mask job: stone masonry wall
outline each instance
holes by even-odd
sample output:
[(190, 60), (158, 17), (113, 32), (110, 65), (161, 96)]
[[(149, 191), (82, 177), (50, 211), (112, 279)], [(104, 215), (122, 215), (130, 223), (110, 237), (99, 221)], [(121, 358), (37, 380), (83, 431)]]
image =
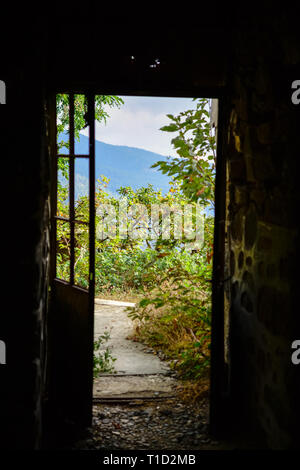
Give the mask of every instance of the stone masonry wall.
[(239, 425), (256, 435), (260, 442), (275, 448), (294, 446), (293, 425), (296, 410), (294, 397), (297, 380), (295, 366), (291, 366), (291, 341), (297, 339), (295, 302), (297, 262), (295, 256), (298, 237), (297, 222), (297, 180), (296, 165), (298, 154), (297, 143), (297, 115), (290, 103), (290, 82), (285, 80), (287, 69), (300, 62), (299, 50), (295, 50), (295, 38), (285, 31), (286, 41), (282, 40), (281, 27), (273, 23), (270, 31), (241, 32), (234, 34), (234, 66), (230, 71), (230, 84), (226, 107), (228, 131), (226, 138), (225, 157), (227, 161), (227, 216), (226, 227), (229, 250), (226, 257), (229, 261), (231, 309), (230, 313), (231, 381), (235, 414), (240, 416)]

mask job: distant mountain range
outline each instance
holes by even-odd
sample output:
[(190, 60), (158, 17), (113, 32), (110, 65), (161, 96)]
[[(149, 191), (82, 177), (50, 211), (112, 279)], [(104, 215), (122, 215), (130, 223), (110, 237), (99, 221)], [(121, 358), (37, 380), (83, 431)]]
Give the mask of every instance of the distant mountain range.
[[(123, 186), (130, 186), (135, 190), (140, 187), (152, 184), (155, 189), (161, 189), (164, 194), (169, 191), (171, 178), (156, 169), (150, 168), (154, 163), (160, 160), (166, 161), (167, 157), (156, 153), (139, 148), (109, 144), (96, 140), (96, 156), (95, 167), (96, 180), (102, 175), (110, 179), (108, 189), (112, 194), (116, 195), (119, 188)], [(75, 197), (88, 194), (88, 174), (89, 168), (87, 159), (78, 158), (75, 162)], [(75, 154), (87, 154), (89, 141), (88, 137), (80, 134), (80, 142), (75, 143)]]

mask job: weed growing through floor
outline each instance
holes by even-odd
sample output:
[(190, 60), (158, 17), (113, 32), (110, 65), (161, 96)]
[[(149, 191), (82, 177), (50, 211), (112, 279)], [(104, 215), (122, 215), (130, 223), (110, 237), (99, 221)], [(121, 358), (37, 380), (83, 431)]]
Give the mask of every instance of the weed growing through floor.
[(93, 368), (93, 374), (94, 378), (98, 377), (100, 373), (115, 373), (114, 365), (113, 364), (117, 359), (112, 356), (111, 351), (108, 346), (103, 352), (99, 350), (103, 348), (103, 343), (108, 341), (110, 338), (110, 332), (105, 332), (97, 338), (99, 339), (94, 341), (94, 345)]

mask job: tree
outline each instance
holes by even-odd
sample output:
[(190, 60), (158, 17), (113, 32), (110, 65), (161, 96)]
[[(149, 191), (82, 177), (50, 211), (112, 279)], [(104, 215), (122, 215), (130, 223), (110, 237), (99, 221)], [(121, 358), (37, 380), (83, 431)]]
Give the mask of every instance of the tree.
[[(58, 118), (57, 127), (57, 140), (58, 150), (64, 147), (69, 149), (69, 142), (64, 140), (59, 141), (60, 136), (67, 131), (69, 124), (69, 100), (67, 94), (56, 94), (56, 113)], [(115, 107), (119, 108), (124, 102), (120, 97), (113, 95), (95, 95), (95, 119), (97, 122), (106, 124), (109, 115), (105, 107)], [(80, 131), (86, 127), (87, 123), (85, 118), (87, 111), (87, 103), (86, 96), (78, 93), (74, 98), (74, 128), (75, 140), (79, 141), (80, 135)]]
[(174, 180), (179, 181), (181, 189), (191, 202), (200, 202), (206, 206), (214, 207), (214, 186), (216, 163), (216, 147), (215, 138), (209, 120), (209, 100), (204, 98), (197, 99), (196, 109), (182, 112), (177, 116), (167, 115), (172, 122), (168, 125), (161, 128), (162, 131), (169, 132), (176, 132), (177, 136), (172, 139), (172, 143), (177, 152), (178, 156), (167, 161), (159, 161), (151, 167), (156, 167), (165, 174), (172, 176)]
[[(57, 144), (58, 154), (64, 148), (69, 150), (69, 142), (66, 136), (69, 131), (69, 99), (68, 94), (56, 94), (56, 101), (57, 127)], [(69, 160), (65, 158), (58, 158), (57, 197), (57, 211), (58, 215), (68, 217), (68, 207), (67, 203), (69, 195), (68, 180), (69, 182)], [(57, 226), (58, 261), (57, 265), (58, 269), (58, 273), (64, 279), (67, 275), (68, 271), (68, 262), (70, 254), (69, 241), (70, 241), (69, 224), (62, 221), (58, 221)], [(120, 107), (124, 102), (120, 97), (112, 95), (95, 95), (95, 121), (105, 124), (109, 116), (106, 108)], [(76, 94), (74, 98), (74, 132), (75, 140), (80, 141), (80, 131), (84, 129), (87, 125), (86, 119), (87, 107), (87, 101), (85, 95), (80, 94)], [(84, 277), (88, 279), (88, 269), (85, 262), (82, 263), (82, 258), (87, 258), (85, 247), (89, 245), (77, 242), (84, 237), (88, 242), (88, 231), (82, 226), (76, 227), (75, 237), (77, 244), (75, 247), (76, 263), (75, 267), (77, 271), (84, 273)], [(75, 203), (75, 212), (78, 217), (83, 203), (88, 207), (88, 197), (83, 198)], [(85, 216), (88, 221), (88, 211)]]
[[(151, 284), (146, 295), (130, 313), (131, 318), (139, 320), (138, 333), (141, 339), (157, 349), (162, 349), (168, 357), (176, 359), (174, 366), (184, 378), (196, 379), (207, 373), (210, 361), (211, 301), (211, 279), (213, 244), (213, 217), (209, 214), (205, 219), (204, 244), (200, 250), (195, 250), (195, 254), (186, 258), (177, 255), (164, 270), (153, 272)], [(177, 116), (167, 115), (172, 123), (161, 128), (161, 131), (178, 133), (171, 141), (176, 151), (178, 156), (167, 161), (159, 161), (152, 166), (169, 175), (179, 184), (180, 192), (184, 197), (186, 202), (199, 202), (210, 208), (214, 208), (214, 191), (216, 160), (216, 148), (215, 139), (209, 121), (209, 99), (198, 99), (196, 109), (182, 112)]]
[[(69, 149), (69, 141), (64, 138), (64, 134), (68, 133), (69, 123), (69, 99), (67, 94), (57, 94), (56, 97), (57, 133), (57, 144), (58, 154), (62, 148)], [(120, 97), (113, 95), (95, 95), (95, 119), (97, 122), (106, 124), (109, 115), (106, 109), (115, 107), (119, 108), (124, 102)], [(88, 110), (86, 96), (82, 94), (76, 94), (74, 98), (74, 132), (75, 140), (80, 141), (80, 131), (87, 127), (86, 115)], [(68, 160), (61, 158), (58, 161), (58, 168), (65, 179), (68, 180)], [(63, 192), (62, 186), (58, 180), (58, 184), (59, 198)]]

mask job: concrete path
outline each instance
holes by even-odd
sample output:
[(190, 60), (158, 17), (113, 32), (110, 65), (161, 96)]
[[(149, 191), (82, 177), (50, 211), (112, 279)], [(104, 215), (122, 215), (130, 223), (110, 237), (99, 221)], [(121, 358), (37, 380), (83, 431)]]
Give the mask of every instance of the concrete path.
[(156, 356), (145, 345), (126, 339), (134, 330), (134, 325), (131, 319), (127, 315), (127, 308), (133, 304), (116, 301), (103, 300), (95, 299), (95, 323), (94, 327), (95, 335), (95, 340), (107, 330), (110, 334), (110, 339), (103, 344), (103, 349), (110, 348), (112, 356), (116, 358), (114, 364), (115, 374), (103, 374), (98, 378), (94, 380), (94, 398), (117, 398), (158, 397), (174, 395), (174, 391), (177, 384), (177, 380), (170, 376), (171, 371), (167, 363), (163, 362)]

